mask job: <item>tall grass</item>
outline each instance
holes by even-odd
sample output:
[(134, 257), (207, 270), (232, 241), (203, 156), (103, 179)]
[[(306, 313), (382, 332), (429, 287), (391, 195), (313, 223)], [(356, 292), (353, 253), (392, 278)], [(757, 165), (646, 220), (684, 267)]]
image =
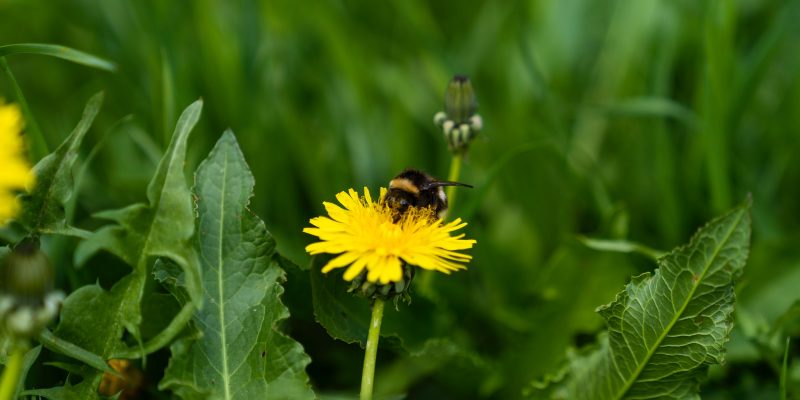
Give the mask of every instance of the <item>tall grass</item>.
[[(454, 215), (470, 214), (469, 234), (478, 241), (470, 271), (435, 281), (440, 287), (442, 318), (458, 319), (454, 340), (469, 351), (421, 361), (388, 349), (378, 370), (415, 398), (474, 396), (515, 397), (529, 380), (556, 367), (568, 347), (584, 344), (601, 328), (602, 319), (592, 311), (619, 291), (630, 275), (654, 268), (641, 255), (606, 253), (584, 247), (575, 236), (630, 240), (661, 250), (682, 243), (700, 224), (752, 194), (754, 230), (751, 257), (739, 286), (737, 310), (757, 326), (770, 327), (800, 295), (800, 188), (800, 50), (800, 1), (616, 1), (500, 2), (486, 1), (430, 2), (415, 0), (391, 3), (319, 1), (33, 1), (0, 3), (0, 44), (29, 42), (60, 43), (114, 60), (117, 72), (101, 72), (34, 56), (16, 55), (7, 60), (51, 149), (64, 139), (89, 94), (104, 88), (107, 103), (84, 147), (82, 161), (93, 163), (82, 180), (73, 223), (87, 230), (98, 226), (91, 213), (139, 200), (167, 142), (179, 110), (201, 96), (206, 110), (194, 136), (188, 163), (195, 166), (226, 127), (234, 129), (257, 182), (252, 210), (264, 219), (282, 253), (300, 264), (308, 264), (302, 228), (332, 194), (349, 187), (377, 187), (409, 165), (445, 177), (449, 163), (447, 146), (431, 119), (443, 106), (443, 91), (453, 73), (469, 74), (476, 89), (485, 127), (462, 166), (461, 180), (477, 187), (460, 193)], [(719, 396), (777, 394), (778, 378), (755, 373), (759, 362), (780, 360), (784, 346), (754, 346), (758, 329), (739, 324), (729, 346), (728, 364), (712, 376), (707, 393)], [(292, 332), (315, 360), (308, 369), (316, 386), (324, 391), (357, 387), (358, 371), (338, 371), (342, 359), (359, 358), (360, 350), (333, 341), (315, 326), (300, 289), (294, 292), (290, 274), (289, 291)], [(57, 241), (59, 281), (66, 291), (101, 277), (101, 283), (113, 282), (110, 257), (92, 259), (83, 271), (71, 271), (71, 241)], [(15, 98), (11, 81), (0, 78), (0, 94)], [(103, 147), (94, 158), (86, 157), (94, 145)]]

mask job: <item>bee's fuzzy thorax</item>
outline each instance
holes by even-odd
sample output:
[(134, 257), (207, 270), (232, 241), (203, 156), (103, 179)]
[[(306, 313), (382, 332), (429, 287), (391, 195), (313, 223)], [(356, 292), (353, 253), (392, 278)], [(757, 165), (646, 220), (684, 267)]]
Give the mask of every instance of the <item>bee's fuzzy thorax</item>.
[(419, 194), (419, 187), (413, 182), (409, 179), (404, 177), (398, 177), (391, 180), (389, 184), (389, 189), (398, 189), (415, 194), (415, 195)]

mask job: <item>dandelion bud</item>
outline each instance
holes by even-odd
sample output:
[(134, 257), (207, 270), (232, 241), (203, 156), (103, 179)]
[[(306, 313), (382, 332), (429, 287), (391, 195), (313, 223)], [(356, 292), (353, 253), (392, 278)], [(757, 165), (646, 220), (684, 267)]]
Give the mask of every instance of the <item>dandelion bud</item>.
[(39, 248), (38, 243), (34, 242), (23, 242), (14, 249), (5, 259), (0, 266), (0, 330), (12, 337), (20, 339), (35, 337), (57, 314), (64, 296), (59, 292), (53, 290), (53, 269), (47, 257)]
[(465, 76), (457, 75), (450, 82), (445, 95), (445, 111), (437, 113), (434, 117), (434, 123), (441, 128), (449, 148), (455, 154), (461, 154), (465, 153), (469, 145), (483, 126), (481, 117), (477, 113), (477, 100), (470, 80)]
[(472, 85), (468, 77), (461, 75), (456, 75), (450, 82), (446, 93), (445, 102), (445, 111), (448, 118), (458, 123), (468, 122), (468, 120), (477, 110), (477, 102)]
[(472, 133), (470, 129), (470, 126), (466, 124), (462, 124), (459, 126), (460, 134), (460, 138), (461, 142), (469, 142), (472, 138)]
[(446, 120), (447, 122), (447, 115), (444, 111), (440, 111), (435, 114), (434, 119), (434, 124), (440, 127), (442, 127), (445, 122)]
[(443, 131), (446, 137), (449, 137), (452, 133), (453, 129), (455, 125), (454, 121), (450, 120), (446, 120), (442, 125)]
[(481, 130), (483, 126), (482, 122), (482, 118), (477, 113), (470, 118), (470, 128), (475, 132), (477, 132)]
[(15, 296), (19, 301), (32, 304), (42, 303), (45, 293), (51, 290), (53, 285), (53, 271), (47, 256), (33, 243), (22, 243), (13, 250), (4, 261), (2, 265), (2, 282), (0, 287), (4, 292)]

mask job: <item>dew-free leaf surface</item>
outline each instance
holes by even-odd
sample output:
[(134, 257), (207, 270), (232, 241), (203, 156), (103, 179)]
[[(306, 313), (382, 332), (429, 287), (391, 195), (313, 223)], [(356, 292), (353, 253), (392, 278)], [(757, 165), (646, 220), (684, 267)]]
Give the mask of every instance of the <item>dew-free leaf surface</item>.
[(51, 233), (79, 236), (84, 236), (88, 234), (69, 225), (65, 218), (65, 208), (74, 191), (73, 167), (78, 156), (79, 148), (85, 136), (102, 106), (104, 96), (102, 92), (95, 95), (88, 101), (80, 121), (71, 133), (59, 147), (36, 164), (34, 171), (36, 178), (36, 184), (31, 194), (22, 197), (23, 211), (19, 221), (28, 231), (36, 234)]
[[(371, 313), (371, 300), (348, 292), (351, 283), (342, 279), (341, 273), (335, 272), (325, 274), (320, 271), (325, 262), (325, 257), (314, 257), (309, 273), (315, 319), (322, 325), (330, 336), (336, 339), (365, 346)], [(381, 338), (390, 340), (388, 344), (397, 345), (408, 352), (415, 353), (424, 352), (428, 341), (442, 336), (446, 337), (452, 326), (436, 312), (437, 304), (416, 293), (412, 282), (411, 296), (412, 300), (410, 304), (399, 300), (396, 308), (393, 302), (387, 303), (381, 329)]]
[(733, 326), (734, 280), (741, 275), (748, 255), (750, 239), (750, 203), (746, 204), (711, 222), (697, 232), (688, 245), (676, 249), (658, 260), (659, 267), (653, 274), (647, 273), (634, 277), (613, 302), (597, 308), (607, 323), (608, 333), (602, 335), (597, 349), (570, 354), (568, 365), (556, 376), (543, 383), (536, 382), (531, 393), (537, 398), (562, 399), (699, 399), (699, 382), (706, 376), (707, 366), (724, 362), (726, 344)]
[[(232, 132), (227, 131), (197, 170), (195, 191), (198, 220), (198, 235), (196, 243), (203, 279), (203, 308), (195, 312), (192, 318), (194, 333), (172, 345), (172, 358), (159, 388), (171, 390), (184, 399), (314, 399), (305, 370), (310, 361), (302, 346), (279, 330), (280, 322), (289, 317), (289, 310), (281, 303), (285, 273), (280, 267), (274, 241), (263, 222), (248, 209), (255, 182)], [(160, 280), (174, 285), (182, 282), (182, 276), (175, 276), (176, 269), (166, 267), (157, 271)], [(177, 287), (172, 288), (180, 302), (186, 300)]]
[[(72, 293), (64, 302), (60, 319), (55, 335), (106, 359), (117, 358), (135, 359), (164, 347), (180, 332), (199, 303), (200, 281), (196, 255), (190, 241), (194, 233), (194, 221), (190, 193), (184, 173), (185, 156), (188, 136), (201, 115), (202, 101), (197, 101), (186, 109), (178, 122), (170, 145), (162, 159), (147, 190), (147, 203), (136, 204), (123, 209), (103, 212), (97, 216), (117, 222), (97, 231), (80, 244), (75, 257), (80, 261), (103, 249), (113, 253), (132, 267), (131, 273), (122, 278), (108, 292), (97, 284), (84, 286)], [(145, 342), (141, 339), (140, 328), (142, 319), (141, 304), (149, 279), (153, 260), (158, 257), (167, 258), (180, 266), (185, 276), (187, 292), (191, 299), (162, 332)], [(102, 373), (96, 372), (84, 377), (79, 384), (36, 393), (49, 398), (62, 398), (68, 393), (83, 399), (98, 398), (97, 389)], [(131, 346), (122, 340), (124, 332), (128, 332), (138, 345)]]

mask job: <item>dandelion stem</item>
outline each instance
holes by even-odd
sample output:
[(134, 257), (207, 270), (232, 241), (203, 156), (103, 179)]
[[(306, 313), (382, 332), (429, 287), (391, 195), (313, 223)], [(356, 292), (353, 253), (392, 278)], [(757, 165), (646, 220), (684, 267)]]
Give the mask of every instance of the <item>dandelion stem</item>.
[(0, 400), (10, 400), (14, 397), (21, 372), (25, 350), (20, 346), (14, 346), (13, 351), (12, 349), (0, 379)]
[(384, 307), (384, 300), (377, 298), (374, 302), (372, 308), (372, 314), (369, 328), (364, 360), (362, 375), (360, 400), (371, 400), (372, 398), (376, 360), (381, 325)]
[(787, 337), (781, 372), (780, 376), (779, 385), (780, 396), (781, 400), (787, 400), (787, 387), (786, 383), (787, 379), (788, 364), (788, 360), (790, 344), (790, 337)]
[[(454, 152), (451, 161), (450, 169), (447, 181), (455, 182), (459, 182), (460, 171), (463, 157), (462, 153)], [(419, 287), (421, 292), (429, 295), (433, 295), (431, 291), (432, 279), (435, 274), (431, 271), (423, 271), (419, 279)], [(447, 219), (447, 215), (450, 209), (452, 209), (457, 191), (455, 186), (449, 186), (447, 189), (448, 208), (442, 217), (443, 221)]]
[[(463, 155), (462, 153), (455, 153), (451, 161), (450, 170), (448, 176), (448, 181), (458, 182), (460, 173), (461, 166)], [(454, 203), (457, 191), (455, 186), (448, 186), (447, 189), (448, 208), (451, 209)]]

